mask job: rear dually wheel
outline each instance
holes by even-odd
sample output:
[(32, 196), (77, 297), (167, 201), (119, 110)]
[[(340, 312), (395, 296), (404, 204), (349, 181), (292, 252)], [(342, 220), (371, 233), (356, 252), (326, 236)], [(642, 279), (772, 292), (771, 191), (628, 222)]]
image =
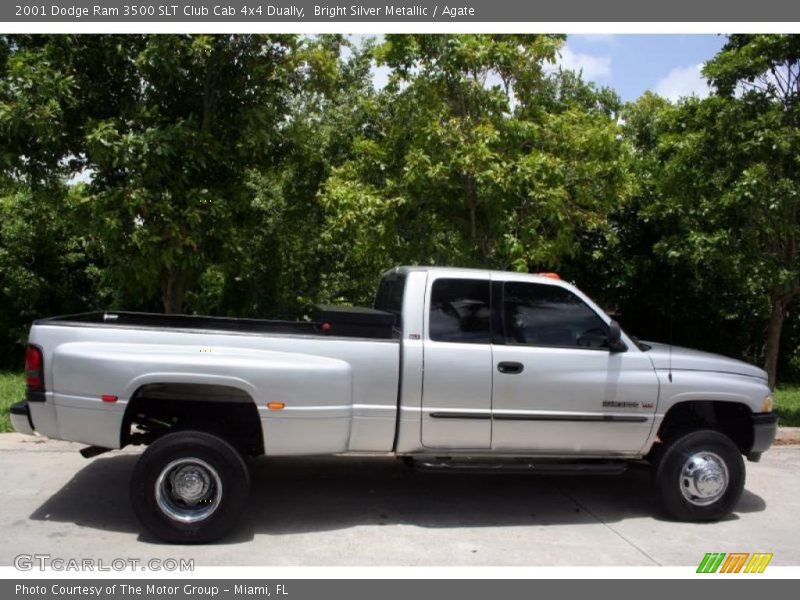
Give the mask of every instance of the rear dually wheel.
[(250, 481), (248, 468), (239, 452), (223, 438), (203, 432), (185, 430), (167, 434), (153, 442), (141, 456), (134, 470), (131, 482), (131, 499), (134, 511), (141, 522), (150, 533), (164, 541), (182, 543), (199, 543), (215, 541), (230, 532), (243, 511), (248, 497)]

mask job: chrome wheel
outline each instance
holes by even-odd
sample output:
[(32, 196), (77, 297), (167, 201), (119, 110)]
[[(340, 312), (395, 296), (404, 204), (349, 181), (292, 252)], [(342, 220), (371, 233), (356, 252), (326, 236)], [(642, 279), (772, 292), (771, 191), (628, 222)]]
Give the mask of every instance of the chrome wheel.
[(170, 462), (160, 473), (155, 484), (156, 503), (162, 512), (172, 519), (184, 523), (194, 523), (208, 518), (219, 507), (222, 496), (222, 484), (218, 472), (205, 461), (197, 458), (182, 458)]
[(695, 506), (707, 506), (719, 500), (728, 488), (729, 478), (728, 468), (722, 458), (713, 452), (701, 451), (690, 455), (682, 467), (679, 478), (679, 485), (684, 498)]

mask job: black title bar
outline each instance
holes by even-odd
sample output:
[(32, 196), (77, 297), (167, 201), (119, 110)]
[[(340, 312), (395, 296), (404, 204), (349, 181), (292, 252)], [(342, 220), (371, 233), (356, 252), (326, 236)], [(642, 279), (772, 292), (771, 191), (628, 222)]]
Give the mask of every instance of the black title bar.
[(668, 2), (657, 0), (508, 0), (459, 0), (452, 2), (425, 1), (399, 2), (369, 0), (317, 2), (306, 0), (262, 2), (258, 0), (192, 0), (45, 0), (13, 0), (0, 3), (0, 22), (227, 22), (231, 23), (266, 22), (510, 22), (800, 22), (800, 3), (783, 0), (672, 0)]

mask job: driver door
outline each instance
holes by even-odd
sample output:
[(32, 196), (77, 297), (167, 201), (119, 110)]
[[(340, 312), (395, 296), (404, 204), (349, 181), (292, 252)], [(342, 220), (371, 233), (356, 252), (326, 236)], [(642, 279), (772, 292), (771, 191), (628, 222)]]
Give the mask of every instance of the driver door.
[(606, 320), (569, 289), (557, 283), (549, 284), (518, 281), (504, 281), (502, 312), (504, 343), (493, 345), (492, 448), (499, 451), (520, 451), (550, 454), (595, 453), (601, 454), (638, 453), (650, 433), (658, 392), (657, 377), (647, 356), (634, 346), (623, 352), (610, 352), (607, 342), (608, 326)]

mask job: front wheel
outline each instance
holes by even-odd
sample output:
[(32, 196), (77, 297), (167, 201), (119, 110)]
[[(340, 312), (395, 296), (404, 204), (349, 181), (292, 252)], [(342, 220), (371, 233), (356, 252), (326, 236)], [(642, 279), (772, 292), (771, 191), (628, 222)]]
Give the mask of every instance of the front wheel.
[(226, 441), (214, 435), (198, 431), (181, 431), (165, 435), (153, 442), (141, 456), (134, 470), (131, 482), (131, 501), (136, 515), (149, 532), (164, 541), (182, 543), (202, 543), (217, 540), (229, 532), (244, 509), (249, 491), (249, 472), (241, 455)]
[(745, 466), (739, 449), (728, 437), (719, 432), (711, 430), (698, 430), (662, 444), (656, 454), (657, 458), (654, 465), (654, 481), (656, 494), (663, 509), (674, 518), (685, 521), (709, 521), (718, 520), (732, 511), (742, 495), (745, 481)]

